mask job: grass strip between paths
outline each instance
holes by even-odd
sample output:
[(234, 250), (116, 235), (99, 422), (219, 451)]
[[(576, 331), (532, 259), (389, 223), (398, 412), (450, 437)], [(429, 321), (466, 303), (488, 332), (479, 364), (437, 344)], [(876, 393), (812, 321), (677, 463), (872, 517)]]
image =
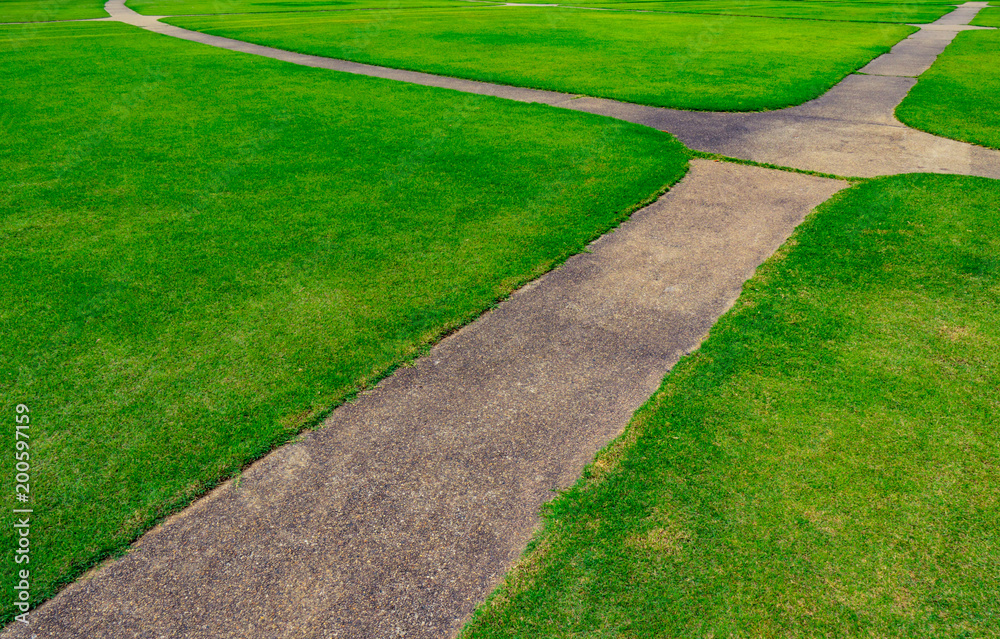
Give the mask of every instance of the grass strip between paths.
[(789, 2), (800, 2), (804, 4), (816, 3), (833, 5), (846, 4), (857, 6), (862, 10), (871, 5), (892, 6), (906, 7), (916, 5), (942, 5), (954, 7), (957, 3), (953, 0), (810, 0), (519, 0), (523, 3), (533, 3), (587, 6), (597, 4), (604, 4), (616, 6), (625, 6), (634, 5), (638, 7), (649, 4), (661, 4), (665, 6), (682, 6), (686, 5), (699, 6), (710, 5), (716, 2), (720, 3), (734, 1), (738, 1), (747, 3), (780, 1)]
[(126, 5), (139, 13), (146, 15), (222, 14), (300, 12), (366, 10), (375, 9), (396, 11), (417, 8), (442, 7), (468, 8), (470, 3), (458, 0), (254, 0), (127, 0)]
[(774, 109), (802, 103), (822, 94), (848, 74), (860, 68), (917, 29), (903, 25), (847, 23), (723, 16), (604, 12), (559, 8), (497, 7), (486, 9), (340, 13), (171, 18), (166, 22), (190, 29), (303, 53), (476, 80), (616, 99), (640, 104), (698, 110), (743, 111)]
[[(861, 3), (848, 0), (668, 0), (664, 1), (616, 2), (598, 0), (564, 1), (558, 4), (618, 9), (624, 11), (655, 11), (709, 13), (724, 13), (736, 15), (809, 19), (905, 23), (917, 23), (930, 22), (953, 10), (954, 6), (943, 3)], [(373, 9), (398, 10), (434, 7), (470, 7), (470, 3), (457, 0), (315, 0), (288, 2), (276, 0), (129, 0), (127, 5), (140, 13), (152, 15), (271, 13), (306, 11)]]
[[(683, 175), (689, 155), (673, 137), (644, 127), (563, 110), (308, 68), (185, 42), (115, 23), (76, 23), (41, 27), (35, 40), (4, 41), (0, 106), (0, 282), (0, 330), (0, 405), (11, 411), (21, 402), (31, 409), (32, 602), (37, 603), (101, 559), (122, 549), (152, 523), (317, 420), (359, 388), (378, 380), (449, 331), (471, 320), (518, 286), (562, 262)], [(10, 519), (14, 472), (3, 476), (7, 507), (0, 542), (9, 550), (17, 545)], [(14, 570), (0, 576), (4, 621), (12, 617)]]
[(1000, 28), (1000, 8), (987, 8), (980, 11), (972, 21), (970, 24), (977, 26), (984, 26)]
[(840, 193), (810, 216), (788, 243), (757, 272), (699, 350), (679, 363), (624, 433), (597, 457), (579, 482), (548, 505), (545, 526), (521, 562), (465, 629), (464, 639), (511, 637), (646, 637), (993, 636), (1000, 623), (996, 594), (1000, 589), (1000, 515), (996, 490), (1000, 479), (1000, 331), (1000, 181), (956, 176), (908, 175), (869, 181)]
[(932, 67), (920, 76), (917, 83), (896, 109), (896, 117), (905, 124), (930, 133), (983, 146), (1000, 149), (1000, 72), (1000, 30), (994, 31), (969, 31), (960, 33), (938, 58)]

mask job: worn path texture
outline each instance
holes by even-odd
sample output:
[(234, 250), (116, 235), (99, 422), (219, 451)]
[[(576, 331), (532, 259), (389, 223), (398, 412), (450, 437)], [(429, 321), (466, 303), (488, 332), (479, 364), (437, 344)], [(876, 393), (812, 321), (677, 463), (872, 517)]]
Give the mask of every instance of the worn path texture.
[[(34, 613), (33, 630), (41, 637), (224, 639), (258, 637), (446, 637), (454, 633), (522, 551), (552, 490), (572, 483), (597, 450), (618, 434), (680, 356), (696, 347), (715, 320), (737, 298), (742, 285), (810, 210), (847, 184), (839, 180), (697, 159), (685, 179), (672, 191), (558, 269), (522, 289), (495, 310), (440, 343), (428, 355), (336, 411), (323, 428), (261, 460), (244, 472), (238, 487), (230, 481), (142, 538), (127, 556), (71, 586)], [(12, 627), (9, 637), (29, 637), (31, 632)]]
[[(558, 269), (518, 291), (496, 309), (440, 343), (426, 356), (335, 411), (324, 427), (254, 463), (237, 482), (228, 482), (143, 537), (125, 556), (73, 584), (33, 613), (32, 626), (9, 625), (3, 637), (227, 639), (231, 638), (394, 637), (452, 637), (522, 551), (552, 490), (570, 485), (597, 450), (618, 434), (680, 356), (696, 347), (717, 318), (734, 302), (746, 278), (780, 245), (810, 210), (847, 185), (842, 181), (736, 164), (695, 160), (688, 175), (666, 195)], [(106, 5), (113, 18), (176, 37), (301, 64), (601, 113), (669, 130), (695, 149), (850, 176), (925, 170), (1000, 177), (1000, 153), (910, 130), (894, 120), (891, 110), (958, 30), (946, 17), (907, 40), (822, 97), (799, 107), (770, 113), (722, 114), (683, 112), (435, 76), (296, 54), (167, 26), (126, 9), (122, 0)], [(967, 23), (976, 11), (963, 9), (951, 22)]]

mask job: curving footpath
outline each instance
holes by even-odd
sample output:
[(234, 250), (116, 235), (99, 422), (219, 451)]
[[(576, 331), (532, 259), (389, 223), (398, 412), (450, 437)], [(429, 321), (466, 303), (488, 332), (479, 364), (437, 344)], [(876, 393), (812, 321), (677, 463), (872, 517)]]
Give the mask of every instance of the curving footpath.
[[(497, 308), (440, 343), (426, 356), (334, 412), (324, 427), (252, 464), (237, 485), (229, 481), (141, 538), (124, 557), (74, 583), (32, 613), (32, 626), (10, 625), (2, 637), (173, 638), (452, 637), (521, 553), (553, 488), (569, 486), (598, 449), (619, 433), (679, 357), (695, 348), (718, 317), (735, 301), (745, 280), (784, 241), (808, 212), (848, 184), (843, 181), (731, 163), (694, 160), (687, 176), (664, 196), (554, 271), (519, 290)], [(902, 73), (920, 73), (958, 31), (944, 19), (908, 39), (818, 100), (783, 111), (754, 114), (690, 113), (454, 79), (301, 55), (183, 30), (131, 12), (120, 0), (107, 3), (111, 18), (164, 34), (301, 64), (601, 113), (666, 129), (697, 149), (828, 172), (869, 175), (921, 170), (1000, 176), (1000, 153), (906, 129), (891, 117), (892, 108), (915, 81)], [(972, 9), (950, 19), (968, 22)]]

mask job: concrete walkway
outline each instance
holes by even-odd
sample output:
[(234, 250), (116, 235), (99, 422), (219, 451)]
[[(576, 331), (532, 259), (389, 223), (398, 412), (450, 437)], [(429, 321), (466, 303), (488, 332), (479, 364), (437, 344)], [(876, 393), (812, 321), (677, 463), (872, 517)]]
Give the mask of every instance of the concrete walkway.
[(710, 113), (663, 109), (594, 98), (582, 98), (557, 105), (572, 109), (605, 115), (669, 131), (691, 148), (743, 159), (839, 175), (863, 177), (914, 172), (954, 173), (1000, 178), (1000, 151), (935, 136), (908, 127), (895, 119), (894, 110), (918, 80), (914, 77), (925, 71), (960, 31), (984, 28), (966, 26), (987, 3), (968, 3), (930, 25), (916, 25), (922, 29), (844, 80), (821, 97), (792, 108), (760, 113)]
[(810, 210), (846, 186), (845, 182), (728, 163), (695, 160), (688, 175), (666, 195), (559, 268), (522, 289), (496, 309), (440, 343), (428, 355), (336, 411), (322, 429), (262, 459), (244, 473), (238, 488), (230, 481), (142, 538), (127, 556), (71, 586), (34, 612), (32, 631), (11, 625), (4, 637), (42, 637), (218, 639), (328, 637), (440, 639), (454, 634), (522, 551), (553, 488), (570, 486), (596, 451), (618, 434), (680, 356), (695, 348), (718, 316), (730, 306), (754, 268), (776, 250)]
[(955, 173), (1000, 179), (1000, 152), (911, 129), (897, 120), (893, 111), (917, 81), (916, 76), (925, 71), (960, 31), (986, 28), (967, 25), (988, 2), (968, 2), (933, 23), (918, 26), (921, 30), (844, 80), (821, 97), (795, 107), (766, 112), (748, 113), (696, 112), (645, 106), (605, 99), (501, 85), (307, 55), (183, 29), (160, 22), (161, 16), (142, 16), (125, 6), (125, 0), (109, 0), (105, 7), (112, 18), (99, 19), (124, 22), (154, 32), (233, 51), (263, 56), (296, 64), (528, 102), (536, 102), (613, 117), (670, 132), (692, 149), (753, 161), (845, 176), (864, 177), (915, 172)]
[(535, 102), (617, 118), (668, 131), (693, 149), (754, 161), (845, 176), (866, 177), (913, 172), (957, 173), (1000, 179), (1000, 151), (943, 138), (909, 128), (895, 119), (894, 110), (917, 80), (912, 76), (923, 72), (961, 30), (985, 28), (966, 25), (988, 3), (969, 2), (931, 24), (906, 39), (862, 69), (860, 74), (851, 74), (823, 96), (799, 106), (775, 111), (754, 113), (724, 113), (681, 111), (548, 91), (506, 86), (301, 54), (165, 25), (159, 17), (143, 16), (124, 6), (124, 0), (110, 0), (105, 7), (113, 19), (158, 33), (234, 51), (253, 54), (297, 64), (527, 102)]
[[(440, 343), (428, 355), (336, 411), (322, 428), (264, 458), (245, 471), (238, 486), (228, 482), (143, 537), (123, 558), (73, 584), (33, 613), (31, 628), (11, 624), (2, 637), (170, 638), (443, 637), (453, 635), (521, 553), (553, 488), (569, 486), (598, 449), (618, 434), (680, 356), (695, 348), (717, 318), (734, 302), (745, 279), (782, 243), (810, 210), (847, 185), (841, 181), (734, 164), (695, 160), (688, 175), (666, 195), (558, 269), (523, 288), (496, 309)], [(626, 119), (671, 118), (703, 135), (716, 114), (694, 114), (480, 83), (299, 55), (178, 29), (128, 11), (119, 0), (107, 3), (114, 18), (173, 36), (298, 63), (610, 114)], [(865, 126), (907, 131), (883, 109), (912, 78), (870, 75), (850, 77), (835, 89), (840, 97), (797, 107), (801, 137), (786, 152), (808, 160), (813, 129), (830, 120), (829, 134), (864, 135)], [(858, 168), (886, 174), (925, 158), (928, 140), (863, 152), (884, 163), (859, 161)], [(717, 141), (755, 154), (766, 148), (767, 125), (732, 127)], [(979, 172), (968, 144), (932, 160), (948, 172)], [(832, 137), (825, 148), (851, 142)], [(920, 57), (924, 50), (910, 47), (905, 55)], [(790, 110), (748, 117), (778, 117)]]

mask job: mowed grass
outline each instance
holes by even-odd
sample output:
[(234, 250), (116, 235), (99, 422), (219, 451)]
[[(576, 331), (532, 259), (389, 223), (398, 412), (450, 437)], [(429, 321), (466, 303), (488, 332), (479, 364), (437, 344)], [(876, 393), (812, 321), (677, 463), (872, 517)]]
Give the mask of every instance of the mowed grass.
[(896, 115), (899, 120), (915, 128), (946, 137), (994, 148), (1000, 148), (1000, 44), (1000, 31), (968, 31), (959, 34), (938, 58), (930, 69), (920, 76), (916, 85), (896, 109)]
[(628, 2), (603, 2), (593, 0), (586, 5), (624, 11), (658, 11), (692, 13), (714, 13), (731, 15), (862, 22), (915, 23), (931, 22), (954, 10), (954, 6), (943, 4), (882, 4), (845, 1), (765, 0), (699, 0), (683, 1), (679, 0)]
[(1000, 28), (1000, 8), (987, 8), (980, 11), (970, 24), (978, 26), (984, 26)]
[(127, 0), (126, 5), (139, 13), (147, 15), (218, 14), (249, 13), (267, 13), (381, 9), (386, 10), (404, 10), (414, 8), (443, 7), (468, 7), (469, 3), (458, 0)]
[(35, 22), (99, 18), (109, 16), (103, 8), (106, 0), (0, 0), (0, 23)]
[[(35, 40), (5, 50), (0, 105), (0, 261), (2, 265), (0, 397), (11, 424), (16, 403), (31, 409), (32, 595), (36, 604), (100, 559), (118, 551), (160, 517), (318, 420), (359, 388), (374, 382), (449, 331), (471, 320), (516, 287), (561, 262), (684, 174), (688, 154), (671, 136), (647, 128), (558, 109), (295, 66), (176, 40), (112, 22), (44, 26)], [(7, 549), (17, 546), (10, 520), (14, 473), (9, 464), (2, 480), (7, 507), (0, 542)], [(11, 619), (14, 570), (3, 571), (3, 620)]]
[(495, 7), (486, 9), (359, 12), (354, 14), (266, 15), (172, 18), (168, 22), (190, 29), (304, 53), (491, 82), (603, 97), (643, 104), (686, 109), (748, 111), (774, 109), (799, 104), (822, 94), (844, 77), (886, 51), (916, 29), (904, 25), (836, 23), (714, 16), (631, 13), (531, 7)]
[(981, 178), (911, 175), (874, 180), (838, 195), (807, 220), (787, 245), (761, 268), (697, 352), (680, 362), (621, 437), (600, 454), (575, 487), (557, 497), (547, 508), (545, 527), (523, 560), (467, 627), (463, 638), (538, 637), (988, 637), (1000, 628), (1000, 511), (997, 494), (1000, 477), (1000, 333), (1000, 182)]

